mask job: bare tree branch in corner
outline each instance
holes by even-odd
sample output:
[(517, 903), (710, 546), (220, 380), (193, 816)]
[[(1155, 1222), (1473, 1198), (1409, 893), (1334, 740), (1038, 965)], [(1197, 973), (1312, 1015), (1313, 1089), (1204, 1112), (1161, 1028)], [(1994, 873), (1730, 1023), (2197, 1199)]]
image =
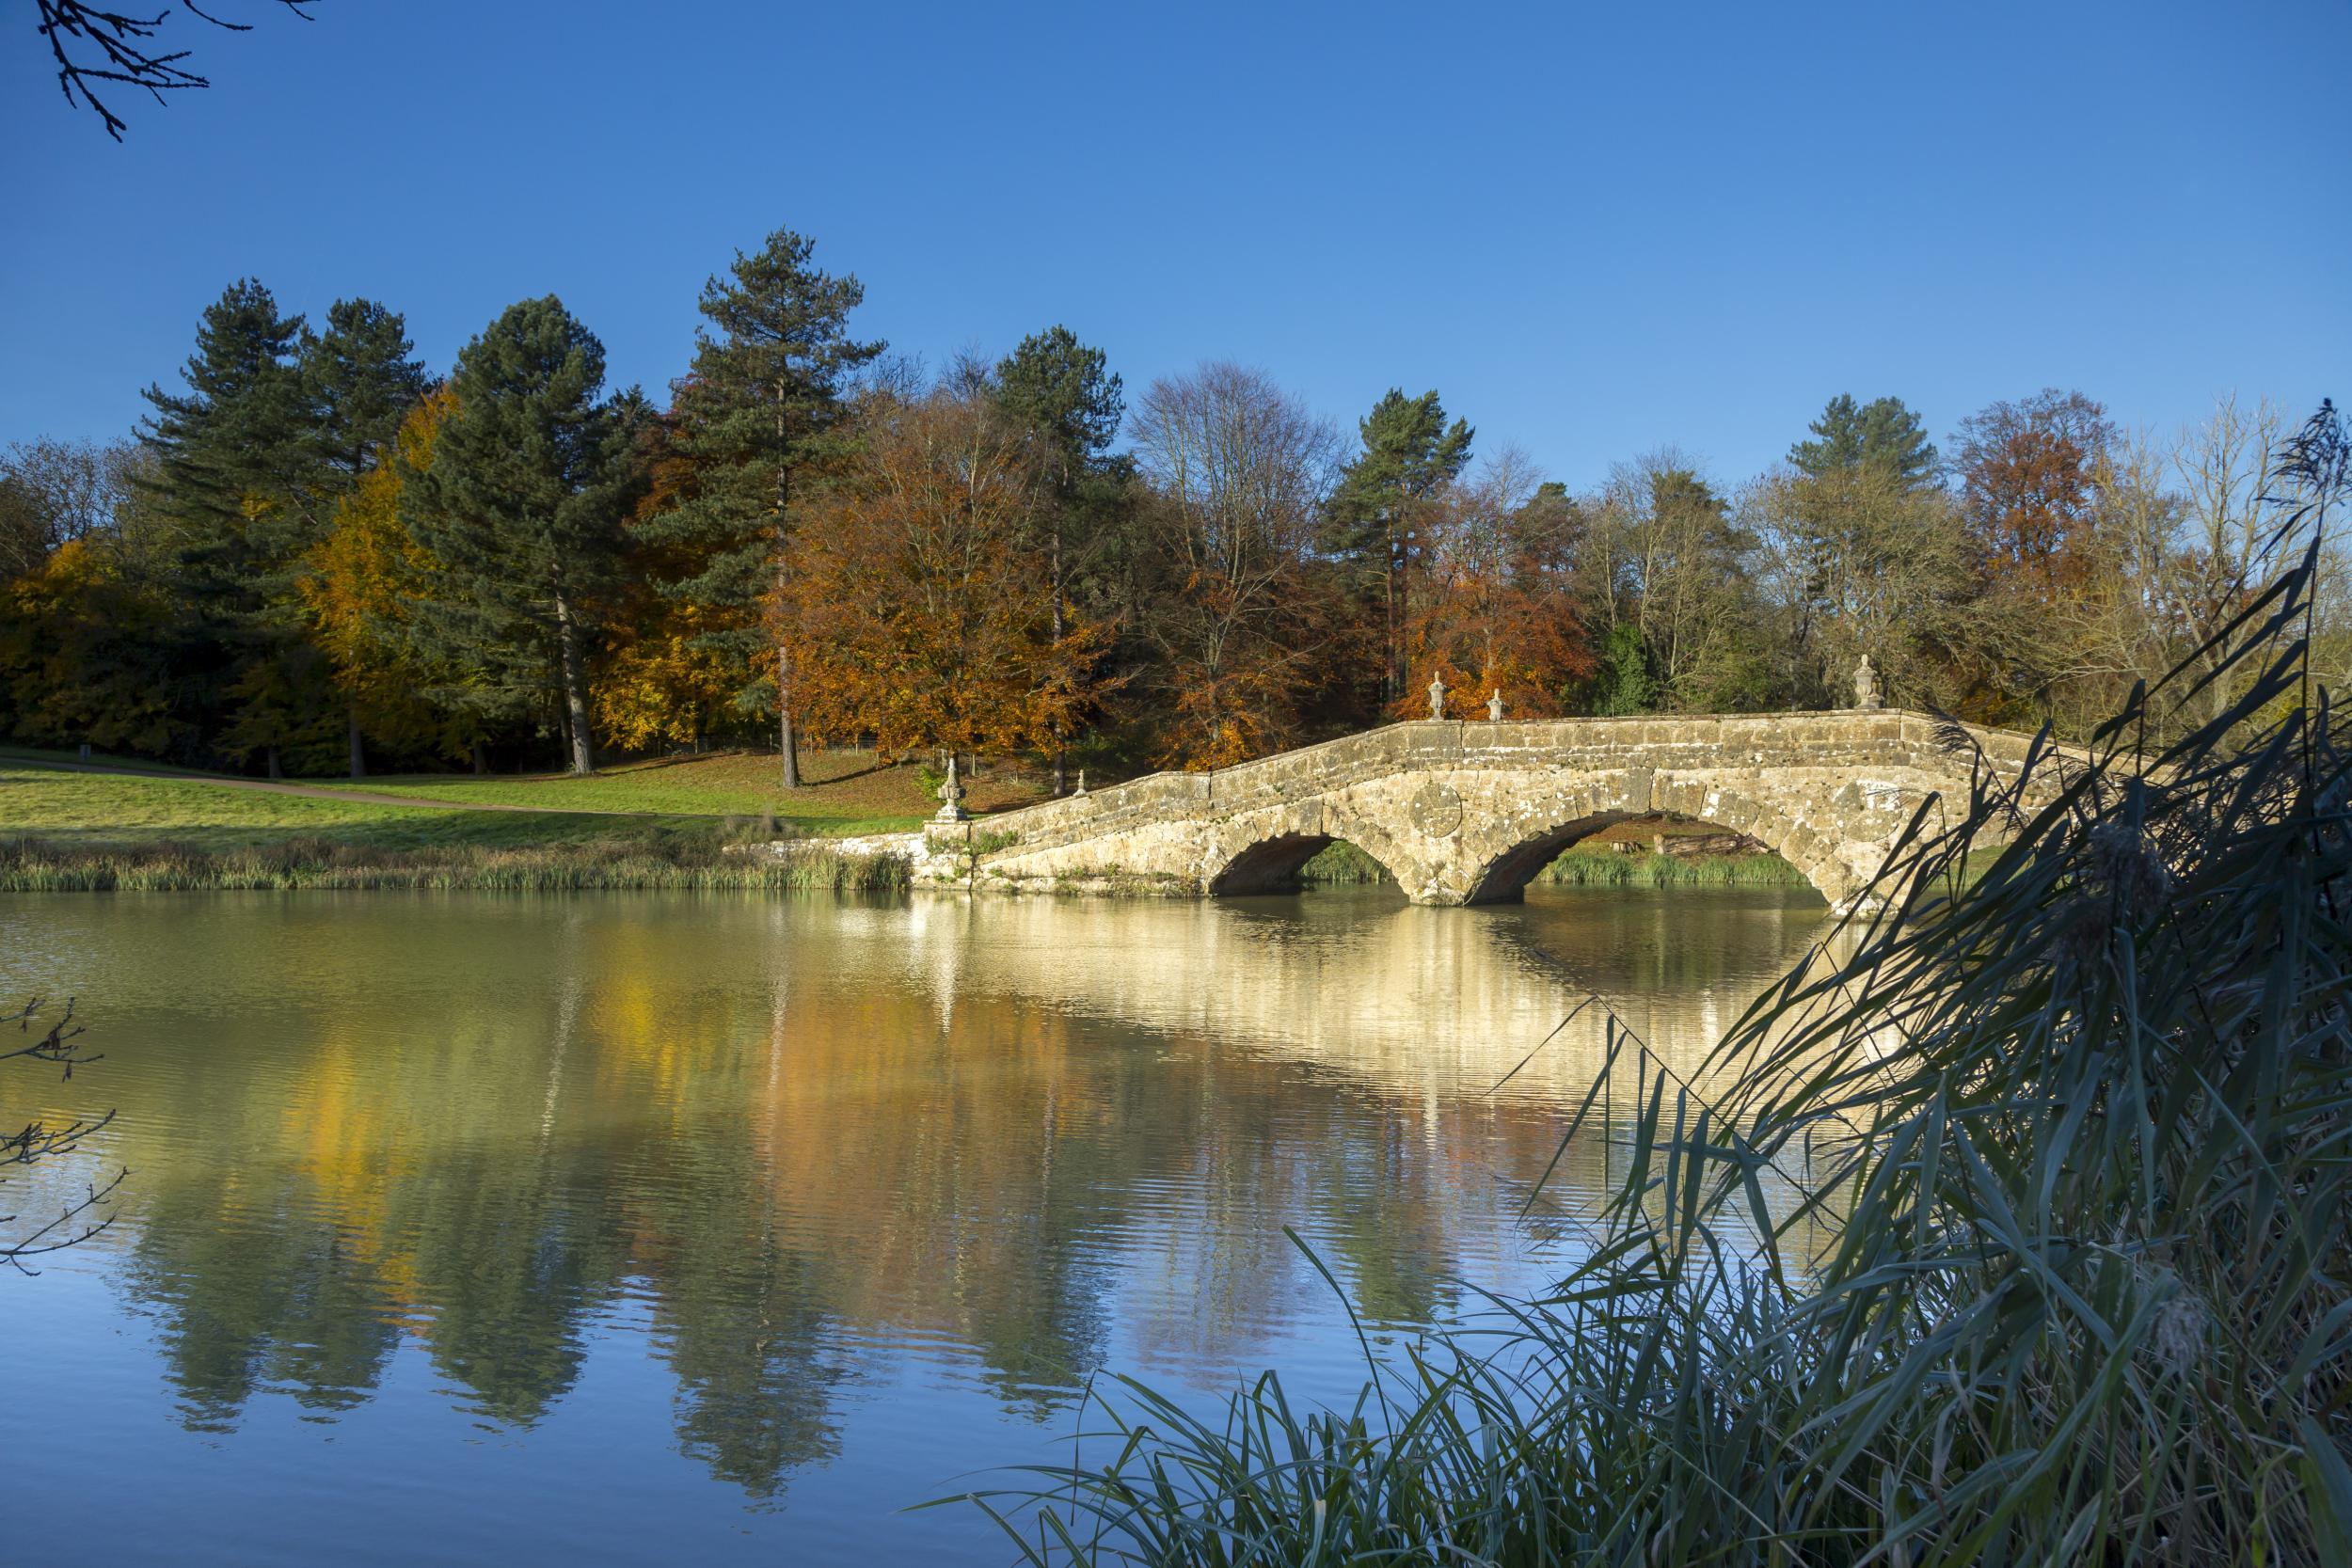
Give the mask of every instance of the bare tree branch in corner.
[[(119, 1169), (108, 1180), (88, 1183), (79, 1196), (70, 1197), (55, 1215), (22, 1235), (0, 1234), (0, 1264), (33, 1274), (27, 1259), (89, 1240), (111, 1225), (114, 1215), (107, 1203), (128, 1172)], [(74, 1067), (102, 1058), (74, 1043), (84, 1031), (74, 1023), (72, 1003), (44, 1032), (34, 1035), (43, 1005), (36, 1000), (0, 1022), (15, 1023), (27, 1043), (0, 1051), (0, 1062), (22, 1060), (61, 1066), (64, 1079), (72, 1080)], [(59, 1126), (34, 1120), (13, 1133), (0, 1133), (0, 1174), (12, 1166), (27, 1166), (69, 1154), (113, 1121), (113, 1110), (94, 1117), (79, 1117)], [(0, 1227), (13, 1227), (19, 1215), (0, 1212)]]
[[(109, 136), (120, 143), (126, 124), (97, 94), (95, 84), (117, 83), (146, 91), (160, 104), (168, 91), (210, 87), (209, 79), (183, 65), (191, 50), (158, 51), (154, 40), (171, 13), (167, 8), (149, 17), (103, 9), (77, 0), (37, 0), (40, 34), (49, 43), (61, 88), (70, 105), (77, 102), (99, 114)], [(183, 7), (195, 18), (228, 32), (252, 31), (251, 24), (224, 21), (190, 2)], [(304, 8), (316, 0), (272, 0), (303, 20), (313, 20)]]

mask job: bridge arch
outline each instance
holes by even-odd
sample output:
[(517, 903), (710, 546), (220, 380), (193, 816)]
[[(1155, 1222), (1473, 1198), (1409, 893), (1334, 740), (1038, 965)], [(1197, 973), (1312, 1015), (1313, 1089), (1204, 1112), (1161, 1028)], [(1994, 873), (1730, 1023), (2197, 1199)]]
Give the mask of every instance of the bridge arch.
[(1237, 816), (1212, 835), (1201, 869), (1200, 886), (1214, 896), (1295, 891), (1298, 873), (1312, 857), (1338, 841), (1349, 843), (1379, 865), (1393, 880), (1405, 885), (1414, 862), (1410, 847), (1369, 815), (1344, 810), (1318, 797)]
[(1395, 881), (1396, 869), (1374, 850), (1353, 839), (1327, 833), (1284, 832), (1260, 838), (1234, 852), (1205, 879), (1208, 893), (1222, 896), (1296, 891), (1306, 863), (1332, 845), (1344, 842), (1355, 845)]
[(1704, 800), (1662, 802), (1638, 798), (1630, 791), (1617, 792), (1617, 799), (1579, 800), (1533, 822), (1523, 817), (1497, 824), (1471, 876), (1466, 904), (1517, 901), (1535, 877), (1570, 845), (1615, 823), (1642, 816), (1671, 816), (1743, 834), (1788, 861), (1833, 907), (1841, 907), (1859, 892), (1863, 881), (1836, 853), (1841, 835), (1821, 835), (1775, 804), (1717, 786), (1707, 791)]

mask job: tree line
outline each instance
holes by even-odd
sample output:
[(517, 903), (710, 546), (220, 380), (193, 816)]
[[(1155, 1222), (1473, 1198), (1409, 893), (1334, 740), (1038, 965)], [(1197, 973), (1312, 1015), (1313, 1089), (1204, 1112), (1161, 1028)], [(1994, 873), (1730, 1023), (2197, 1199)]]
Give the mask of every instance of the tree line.
[[(315, 325), (247, 278), (205, 310), (178, 388), (151, 387), (136, 436), (115, 443), (19, 441), (0, 467), (0, 729), (17, 740), (279, 773), (564, 766), (723, 745), (768, 744), (797, 788), (803, 744), (1034, 757), (1053, 772), (1216, 767), (1426, 710), (1433, 681), (1451, 717), (1620, 714), (1843, 706), (1866, 654), (1897, 705), (2077, 734), (2131, 689), (2202, 648), (2217, 675), (2194, 701), (2219, 713), (2234, 689), (2217, 633), (2249, 600), (2280, 421), (2270, 406), (2223, 399), (2208, 420), (2168, 440), (2122, 427), (2084, 393), (2045, 389), (1970, 415), (1941, 449), (1899, 399), (1834, 397), (1773, 471), (1728, 485), (1671, 448), (1616, 465), (1603, 484), (1573, 492), (1513, 449), (1486, 450), (1435, 392), (1388, 391), (1347, 435), (1257, 368), (1216, 360), (1129, 392), (1102, 352), (1057, 325), (993, 361), (966, 354), (935, 374), (852, 329), (864, 288), (818, 265), (810, 239), (781, 230), (705, 284), (694, 356), (665, 408), (608, 382), (600, 341), (553, 295), (506, 308), (436, 377), (415, 355), (401, 314), (374, 300), (336, 301)], [(2328, 562), (2315, 635), (2322, 665), (2345, 661), (2341, 571)]]

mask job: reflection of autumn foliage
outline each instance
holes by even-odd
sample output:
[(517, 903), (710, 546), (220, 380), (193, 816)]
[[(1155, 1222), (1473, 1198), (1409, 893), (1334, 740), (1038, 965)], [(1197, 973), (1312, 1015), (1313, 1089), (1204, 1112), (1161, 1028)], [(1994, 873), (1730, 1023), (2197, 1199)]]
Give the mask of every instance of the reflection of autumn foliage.
[(1044, 557), (1031, 546), (1046, 495), (1029, 441), (982, 398), (940, 391), (912, 402), (879, 398), (859, 417), (859, 456), (803, 515), (797, 530), (798, 565), (779, 611), (810, 732), (835, 740), (869, 736), (883, 752), (1045, 748), (1073, 729), (1100, 689), (1094, 672), (1109, 642), (1107, 626), (1074, 616), (1054, 636), (1052, 587)]
[(1573, 603), (1570, 575), (1547, 559), (1526, 519), (1534, 490), (1519, 462), (1506, 457), (1471, 483), (1454, 485), (1435, 499), (1421, 518), (1422, 546), (1406, 633), (1409, 679), (1392, 712), (1399, 718), (1427, 718), (1426, 687), (1434, 677), (1446, 686), (1448, 718), (1483, 718), (1487, 697), (1501, 692), (1513, 718), (1558, 715), (1564, 692), (1596, 667)]

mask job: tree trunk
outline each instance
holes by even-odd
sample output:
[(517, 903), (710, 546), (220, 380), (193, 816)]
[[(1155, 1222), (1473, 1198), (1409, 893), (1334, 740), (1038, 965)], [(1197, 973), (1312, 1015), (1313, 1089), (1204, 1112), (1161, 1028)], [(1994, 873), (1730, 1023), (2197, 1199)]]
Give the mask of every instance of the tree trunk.
[(799, 765), (798, 741), (789, 704), (789, 663), (787, 651), (780, 644), (777, 651), (777, 673), (782, 788), (797, 791), (803, 784)]
[(488, 760), (486, 743), (483, 737), (476, 736), (471, 740), (471, 752), (472, 770), (477, 775), (486, 775), (488, 771)]
[[(786, 610), (789, 574), (788, 544), (789, 440), (787, 414), (789, 385), (780, 378), (777, 388), (776, 420), (775, 564), (779, 612)], [(796, 791), (803, 786), (799, 765), (798, 742), (791, 709), (789, 653), (780, 638), (777, 652), (777, 704), (779, 718), (781, 784), (785, 790)]]
[(349, 777), (355, 780), (365, 778), (366, 770), (363, 737), (355, 702), (347, 705), (347, 746)]
[(273, 743), (265, 748), (266, 768), (266, 777), (271, 780), (280, 780), (282, 776), (278, 747)]
[(587, 775), (595, 770), (590, 742), (587, 697), (577, 631), (566, 593), (559, 582), (554, 591), (560, 660), (570, 740), (570, 770), (577, 775)]

